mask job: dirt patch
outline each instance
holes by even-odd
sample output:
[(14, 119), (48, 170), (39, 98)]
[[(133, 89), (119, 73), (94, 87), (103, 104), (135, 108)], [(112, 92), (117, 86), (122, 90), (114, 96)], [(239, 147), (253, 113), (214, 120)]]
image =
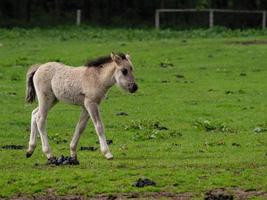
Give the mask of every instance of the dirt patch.
[(5, 145), (0, 147), (3, 149), (10, 150), (20, 150), (26, 148), (22, 145)]
[[(20, 195), (10, 198), (0, 198), (0, 200), (116, 200), (135, 199), (139, 199), (143, 200), (148, 199), (152, 200), (161, 199), (184, 200), (189, 200), (193, 198), (196, 194), (188, 192), (184, 193), (159, 192), (150, 192), (140, 193), (136, 192), (130, 193), (108, 194), (99, 194), (95, 196), (90, 197), (81, 195), (72, 195), (60, 196), (56, 195), (54, 191), (49, 189), (45, 195), (34, 195), (28, 196)], [(220, 188), (216, 189), (210, 190), (205, 193), (204, 200), (236, 200), (234, 199), (243, 200), (248, 200), (252, 198), (252, 197), (256, 197), (267, 198), (267, 192), (259, 191), (255, 189), (251, 189), (245, 190), (238, 188)]]
[(99, 148), (92, 146), (81, 146), (80, 149), (82, 151), (95, 151)]
[(204, 199), (207, 200), (233, 200), (234, 198), (233, 194), (230, 193), (224, 189), (214, 189), (216, 190), (211, 190), (205, 193), (205, 195)]
[(191, 199), (192, 195), (191, 193), (183, 193), (179, 194), (166, 192), (158, 192), (152, 193), (131, 193), (115, 195), (107, 195), (109, 196), (104, 195), (100, 195), (96, 197), (91, 198), (91, 200), (115, 200), (134, 199), (140, 199), (144, 200), (149, 199), (153, 200), (160, 199), (166, 199), (183, 200), (187, 200)]
[(107, 144), (109, 145), (113, 144), (113, 140), (107, 140)]
[(234, 44), (245, 45), (267, 45), (267, 40), (250, 40), (246, 41), (238, 41), (230, 42), (230, 44)]
[[(9, 200), (114, 200), (135, 199), (144, 199), (142, 200), (149, 199), (154, 200), (158, 199), (162, 199), (183, 200), (190, 200), (193, 194), (189, 193), (184, 193), (176, 194), (178, 193), (160, 192), (150, 192), (148, 193), (126, 193), (105, 195), (103, 194), (97, 195), (93, 197), (89, 197), (77, 195), (58, 196), (51, 193), (49, 193), (45, 195), (41, 195), (23, 196), (18, 196), (8, 199)], [(0, 200), (5, 200), (3, 199), (0, 198)]]
[(117, 112), (116, 115), (119, 116), (128, 116), (128, 113), (124, 112)]
[[(107, 139), (106, 141), (108, 145), (109, 145), (113, 144), (113, 140), (111, 139)], [(96, 141), (96, 144), (99, 144), (99, 141)]]
[(159, 82), (164, 83), (170, 83), (170, 81), (168, 80), (162, 80)]
[(181, 79), (185, 78), (185, 76), (181, 74), (176, 74), (175, 77), (179, 79)]
[(244, 190), (243, 190), (239, 188), (232, 188), (228, 189), (224, 188), (220, 188), (212, 190), (211, 190), (205, 193), (205, 195), (204, 199), (207, 200), (231, 200), (235, 199), (242, 200), (247, 200), (253, 197), (267, 197), (267, 193), (262, 191), (258, 191), (254, 189)]
[(9, 199), (1, 199), (0, 197), (0, 200), (83, 200), (88, 199), (90, 198), (86, 198), (82, 196), (76, 196), (72, 195), (66, 196), (58, 196), (50, 194), (45, 194), (47, 195), (40, 195), (24, 196), (19, 196), (13, 197)]
[(257, 189), (253, 189), (243, 190), (238, 188), (238, 189), (235, 190), (235, 195), (238, 199), (242, 200), (246, 200), (251, 198), (254, 197), (263, 197), (267, 198), (267, 192), (259, 191), (255, 190)]
[(160, 65), (161, 69), (162, 68), (174, 67), (174, 64), (169, 62), (170, 61), (164, 61), (166, 62), (161, 62)]

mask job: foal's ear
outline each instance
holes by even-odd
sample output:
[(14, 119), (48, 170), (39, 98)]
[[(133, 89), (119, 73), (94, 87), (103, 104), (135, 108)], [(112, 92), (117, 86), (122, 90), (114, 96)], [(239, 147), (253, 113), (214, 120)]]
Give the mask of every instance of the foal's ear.
[(125, 55), (125, 56), (128, 61), (132, 60), (131, 59), (131, 56), (128, 54)]
[(110, 56), (112, 60), (113, 61), (117, 63), (118, 63), (123, 60), (122, 59), (122, 58), (114, 53), (113, 51), (110, 55)]

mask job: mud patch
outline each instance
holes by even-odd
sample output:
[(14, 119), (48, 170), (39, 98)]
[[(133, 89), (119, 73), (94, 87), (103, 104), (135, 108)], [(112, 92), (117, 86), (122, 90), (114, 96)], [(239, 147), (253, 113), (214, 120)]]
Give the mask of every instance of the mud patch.
[(232, 146), (240, 147), (242, 146), (238, 143), (234, 143), (236, 142), (232, 143)]
[[(108, 145), (109, 145), (113, 144), (113, 140), (111, 139), (107, 139), (106, 141)], [(96, 144), (99, 144), (99, 141), (96, 141)]]
[(107, 140), (107, 144), (109, 145), (113, 144), (113, 140)]
[(191, 199), (192, 195), (191, 193), (183, 193), (179, 194), (166, 192), (154, 192), (149, 193), (132, 193), (113, 195), (105, 196), (101, 195), (97, 197), (91, 198), (91, 200), (107, 200), (114, 199), (118, 200), (133, 199), (140, 199), (145, 200), (149, 199), (153, 200), (160, 199), (168, 199), (183, 200), (187, 200)]
[(247, 41), (238, 41), (230, 42), (230, 44), (246, 45), (267, 45), (267, 40), (249, 40)]
[(234, 91), (228, 90), (224, 92), (226, 93), (224, 94), (232, 95), (230, 94), (234, 94)]
[(225, 191), (225, 189), (214, 189), (216, 190), (212, 190), (205, 193), (205, 195), (204, 199), (207, 200), (233, 200), (234, 198), (234, 196), (233, 195), (228, 193), (229, 192)]
[[(185, 200), (189, 200), (193, 198), (196, 194), (188, 192), (182, 193), (160, 192), (147, 192), (141, 193), (137, 192), (129, 193), (105, 194), (99, 194), (94, 196), (76, 195), (68, 195), (62, 196), (56, 195), (52, 189), (48, 189), (45, 195), (40, 195), (36, 194), (31, 196), (21, 195), (15, 196), (11, 198), (0, 198), (0, 200), (48, 200), (46, 199), (53, 200), (112, 200), (139, 199), (144, 199), (142, 200), (149, 199), (153, 200), (160, 199), (166, 199)], [(224, 200), (233, 199), (244, 200), (248, 200), (254, 197), (259, 197), (265, 199), (267, 196), (267, 192), (258, 191), (254, 189), (245, 190), (238, 188), (221, 188), (217, 189), (211, 190), (205, 193), (204, 199), (215, 200)]]
[(264, 199), (267, 198), (267, 192), (259, 191), (255, 190), (257, 189), (253, 189), (243, 190), (238, 188), (238, 189), (235, 190), (235, 194), (236, 198), (241, 200), (245, 200), (249, 199), (253, 197), (263, 197)]
[(166, 61), (160, 63), (160, 67), (163, 68), (174, 67), (174, 64), (166, 60)]
[[(60, 196), (56, 195), (53, 193), (49, 193), (45, 195), (22, 196), (17, 196), (12, 198), (6, 199), (9, 200), (48, 200), (46, 199), (53, 200), (115, 200), (136, 199), (144, 199), (142, 200), (149, 199), (153, 200), (160, 199), (165, 199), (186, 200), (190, 200), (193, 194), (189, 193), (179, 193), (181, 194), (166, 192), (148, 192), (146, 193), (128, 193), (112, 194), (106, 195), (108, 194), (100, 194), (93, 197), (88, 197), (80, 195), (74, 195)], [(0, 200), (2, 200), (1, 197)]]
[(119, 112), (115, 114), (118, 116), (128, 116), (128, 113), (124, 112)]
[(26, 148), (22, 145), (5, 145), (0, 147), (3, 149), (10, 150), (20, 150)]
[(182, 79), (186, 77), (185, 76), (181, 74), (177, 74), (174, 76), (178, 79)]
[(99, 148), (92, 146), (81, 146), (80, 149), (82, 151), (95, 151)]
[(168, 80), (162, 80), (159, 82), (164, 83), (170, 83), (170, 81)]
[(239, 188), (228, 188), (230, 189), (223, 188), (219, 188), (217, 189), (211, 190), (205, 193), (205, 195), (204, 199), (207, 200), (231, 200), (236, 199), (243, 200), (247, 200), (253, 197), (267, 197), (267, 193), (262, 191), (258, 191), (255, 189), (243, 190)]
[(15, 92), (8, 92), (8, 95), (11, 96), (16, 96), (18, 94)]

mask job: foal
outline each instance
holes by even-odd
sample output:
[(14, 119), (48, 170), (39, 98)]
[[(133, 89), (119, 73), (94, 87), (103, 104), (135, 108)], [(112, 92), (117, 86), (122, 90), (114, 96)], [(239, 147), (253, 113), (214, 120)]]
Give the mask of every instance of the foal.
[(100, 119), (99, 108), (101, 101), (105, 96), (109, 89), (115, 84), (132, 93), (136, 92), (138, 87), (134, 80), (132, 64), (129, 54), (117, 54), (111, 53), (111, 55), (106, 57), (102, 57), (88, 63), (84, 66), (78, 67), (73, 67), (67, 66), (61, 63), (53, 62), (49, 62), (45, 64), (35, 65), (30, 68), (27, 73), (27, 79), (26, 100), (28, 103), (32, 103), (37, 95), (38, 103), (38, 107), (32, 111), (31, 124), (31, 131), (28, 150), (27, 149), (26, 157), (31, 157), (36, 147), (36, 135), (39, 130), (42, 146), (42, 150), (48, 159), (49, 160), (54, 159), (48, 142), (48, 138), (46, 130), (46, 120), (48, 112), (58, 101), (63, 101), (72, 104), (78, 105), (82, 107), (82, 111), (73, 136), (70, 146), (71, 159), (77, 160), (77, 152), (76, 150), (78, 142), (82, 133), (86, 127), (89, 117), (91, 117), (97, 134), (99, 138), (100, 148), (102, 152), (107, 159), (111, 159), (113, 158), (106, 141), (103, 124)]

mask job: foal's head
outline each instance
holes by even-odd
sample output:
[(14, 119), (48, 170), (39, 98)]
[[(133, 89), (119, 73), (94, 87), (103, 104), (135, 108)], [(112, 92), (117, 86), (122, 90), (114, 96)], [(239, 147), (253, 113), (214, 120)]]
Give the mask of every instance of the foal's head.
[(128, 54), (123, 55), (125, 54), (118, 55), (113, 53), (112, 52), (110, 56), (115, 65), (115, 69), (114, 76), (116, 83), (116, 84), (125, 90), (130, 91), (128, 92), (133, 93), (137, 91), (138, 87), (135, 81), (133, 74), (133, 67), (132, 63)]

